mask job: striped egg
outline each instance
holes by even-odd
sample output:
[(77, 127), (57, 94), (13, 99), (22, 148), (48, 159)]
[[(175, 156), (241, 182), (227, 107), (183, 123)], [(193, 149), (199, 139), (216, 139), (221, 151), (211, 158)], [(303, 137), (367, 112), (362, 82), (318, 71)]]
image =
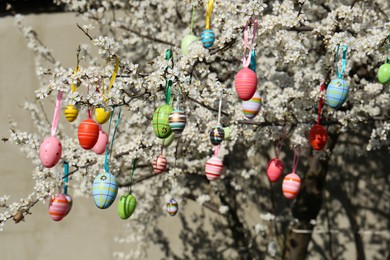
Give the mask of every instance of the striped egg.
[(69, 206), (69, 207), (68, 211), (66, 215), (68, 215), (71, 210), (73, 205), (73, 201), (72, 197), (68, 194), (64, 194), (64, 195), (66, 198), (68, 202)]
[(198, 40), (198, 39), (195, 35), (191, 34), (187, 35), (183, 38), (183, 39), (181, 43), (181, 50), (183, 54), (187, 55), (188, 53), (188, 47), (194, 42)]
[(153, 115), (153, 119), (152, 121), (153, 125), (153, 129), (158, 138), (165, 138), (169, 136), (172, 132), (171, 128), (169, 124), (169, 116), (173, 109), (170, 105), (160, 105), (156, 110)]
[(95, 112), (95, 118), (97, 122), (97, 123), (102, 124), (106, 123), (109, 119), (111, 115), (111, 111), (107, 111), (103, 108), (96, 108), (94, 114)]
[(108, 142), (108, 135), (104, 130), (100, 129), (99, 132), (99, 136), (97, 141), (93, 148), (93, 151), (97, 154), (101, 155), (101, 154), (105, 153)]
[(77, 106), (76, 108), (74, 105), (68, 104), (70, 105), (67, 105), (64, 111), (65, 116), (68, 121), (71, 122), (72, 122), (77, 118), (78, 114), (79, 110), (78, 112)]
[(256, 117), (256, 116), (259, 112), (261, 107), (262, 100), (259, 93), (256, 91), (252, 98), (250, 100), (246, 101), (242, 101), (242, 109), (244, 114), (248, 119), (252, 119)]
[(166, 170), (167, 166), (168, 163), (166, 158), (162, 155), (158, 155), (153, 161), (153, 165), (154, 173), (159, 174)]
[(53, 198), (51, 198), (49, 205), (49, 213), (51, 218), (55, 221), (59, 221), (61, 220), (68, 214), (69, 210), (69, 203), (67, 199), (64, 194), (58, 194)]
[(346, 100), (348, 95), (349, 89), (348, 84), (345, 80), (341, 79), (333, 79), (329, 84), (327, 88), (326, 93), (327, 102), (329, 106), (335, 109), (339, 109), (343, 104)]
[(240, 99), (246, 101), (251, 99), (255, 93), (257, 86), (257, 77), (255, 72), (248, 68), (244, 68), (238, 72), (235, 78), (235, 85), (236, 91)]
[(167, 213), (171, 216), (175, 216), (177, 214), (178, 210), (178, 204), (175, 199), (171, 199), (167, 202), (166, 207), (166, 209)]
[(212, 30), (204, 30), (201, 35), (201, 39), (202, 43), (205, 48), (210, 48), (214, 43), (215, 39), (215, 35)]
[(313, 149), (318, 150), (322, 150), (325, 146), (327, 142), (328, 137), (326, 129), (321, 125), (320, 124), (316, 124), (310, 129), (309, 134), (309, 142)]
[(185, 127), (186, 123), (186, 116), (184, 112), (180, 110), (175, 110), (169, 114), (169, 125), (173, 132), (177, 135), (181, 134), (183, 131)]
[(224, 129), (220, 126), (216, 126), (212, 128), (209, 133), (210, 140), (213, 145), (218, 145), (224, 140), (225, 132), (224, 134)]
[(162, 139), (163, 138), (156, 138), (158, 139), (158, 143), (164, 146), (165, 147), (167, 147), (171, 145), (175, 138), (175, 134), (174, 133), (170, 133), (172, 134), (170, 135), (166, 138)]
[(378, 70), (377, 75), (378, 81), (383, 84), (385, 84), (390, 83), (390, 63), (386, 63), (382, 65), (381, 65)]
[(299, 176), (295, 173), (294, 172), (285, 176), (282, 185), (282, 189), (284, 197), (288, 199), (292, 199), (296, 197), (298, 195), (300, 188), (301, 184), (301, 180)]
[(88, 150), (92, 149), (95, 145), (99, 137), (99, 126), (96, 122), (91, 119), (88, 119), (81, 122), (79, 127), (78, 130), (78, 139), (80, 144), (82, 148)]
[(110, 173), (106, 172), (100, 174), (95, 177), (93, 184), (93, 198), (95, 203), (97, 207), (101, 209), (105, 209), (111, 206), (115, 199), (118, 191), (117, 180), (116, 182), (116, 177)]
[(274, 182), (278, 181), (278, 180), (282, 174), (284, 169), (284, 165), (282, 161), (278, 158), (273, 158), (275, 159), (270, 160), (267, 166), (266, 171), (269, 181)]
[(208, 180), (213, 181), (219, 179), (221, 175), (223, 168), (223, 164), (222, 160), (215, 156), (212, 156), (206, 163), (205, 173)]
[(137, 203), (135, 197), (131, 194), (122, 195), (118, 203), (118, 214), (121, 219), (128, 219), (134, 212), (136, 208)]
[(59, 139), (54, 136), (50, 136), (50, 137), (45, 138), (40, 145), (40, 159), (43, 166), (47, 168), (51, 168), (55, 166), (57, 164), (61, 157), (62, 153), (62, 145)]

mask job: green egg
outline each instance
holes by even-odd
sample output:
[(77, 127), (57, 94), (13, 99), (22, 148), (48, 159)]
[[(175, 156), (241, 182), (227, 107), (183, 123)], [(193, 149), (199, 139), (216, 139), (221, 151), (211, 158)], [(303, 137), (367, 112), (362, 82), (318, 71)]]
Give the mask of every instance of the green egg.
[(224, 128), (225, 137), (223, 138), (227, 139), (230, 139), (231, 131), (230, 127), (224, 127), (223, 130)]
[(122, 196), (121, 197), (118, 204), (118, 214), (121, 219), (127, 219), (134, 213), (137, 203), (135, 197), (131, 194), (127, 194)]
[(185, 36), (182, 41), (181, 46), (181, 50), (183, 54), (187, 55), (188, 53), (188, 48), (193, 42), (198, 40), (198, 38), (194, 35), (192, 34), (188, 34), (190, 35)]
[(159, 138), (158, 139), (159, 144), (164, 145), (164, 147), (167, 147), (171, 145), (175, 138), (175, 134), (173, 133), (166, 138), (165, 139)]
[(390, 63), (386, 63), (382, 65), (381, 65), (377, 73), (377, 77), (380, 83), (385, 84), (389, 83), (390, 81)]
[(153, 129), (157, 137), (161, 138), (165, 138), (169, 137), (172, 133), (171, 126), (170, 128), (169, 121), (169, 115), (173, 110), (173, 108), (169, 105), (164, 104), (166, 105), (160, 105), (156, 110), (153, 115)]

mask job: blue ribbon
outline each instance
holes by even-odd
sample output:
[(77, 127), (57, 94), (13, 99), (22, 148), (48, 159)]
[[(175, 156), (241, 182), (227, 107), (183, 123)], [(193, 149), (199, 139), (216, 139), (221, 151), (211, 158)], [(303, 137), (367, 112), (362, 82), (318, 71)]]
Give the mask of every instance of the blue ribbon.
[(64, 189), (64, 194), (67, 194), (68, 190), (68, 182), (69, 166), (68, 162), (64, 162), (64, 184), (65, 182)]
[(346, 66), (347, 58), (347, 45), (343, 45), (342, 61), (342, 65), (341, 72), (339, 72), (338, 67), (338, 55), (340, 47), (340, 43), (339, 45), (338, 43), (336, 53), (336, 58), (335, 56), (336, 61), (335, 68), (337, 77), (340, 79), (342, 79)]
[(255, 50), (252, 50), (251, 55), (251, 60), (249, 68), (253, 71), (256, 72), (256, 57)]
[[(115, 137), (120, 120), (121, 114), (121, 109), (120, 107), (119, 111), (115, 126), (113, 135), (111, 141), (110, 149), (112, 155), (112, 151), (114, 143)], [(109, 148), (109, 144), (107, 144), (106, 148), (104, 164), (104, 168), (107, 173), (109, 172), (109, 164), (108, 160)], [(109, 128), (108, 133), (110, 133), (110, 130), (113, 116), (114, 112), (115, 109), (114, 109), (111, 114), (110, 117)]]

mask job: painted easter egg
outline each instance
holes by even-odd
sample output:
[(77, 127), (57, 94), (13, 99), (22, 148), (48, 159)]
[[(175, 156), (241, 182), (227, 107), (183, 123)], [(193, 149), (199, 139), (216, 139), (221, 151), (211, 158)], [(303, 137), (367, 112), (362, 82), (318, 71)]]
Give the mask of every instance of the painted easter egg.
[(194, 42), (198, 40), (198, 39), (195, 35), (191, 34), (190, 34), (186, 36), (185, 36), (182, 41), (181, 44), (181, 50), (183, 54), (187, 55), (188, 53), (188, 47)]
[(340, 108), (346, 100), (348, 95), (349, 89), (348, 84), (345, 80), (341, 79), (335, 79), (330, 82), (326, 91), (326, 96), (328, 105), (333, 108), (336, 109)]
[(222, 128), (224, 129), (224, 139), (230, 139), (231, 133), (231, 129), (229, 126), (227, 127)]
[(201, 39), (202, 43), (205, 48), (210, 48), (214, 43), (215, 39), (215, 35), (212, 30), (204, 30), (201, 35)]
[(128, 219), (134, 212), (136, 208), (137, 203), (135, 197), (131, 194), (128, 194), (121, 196), (119, 201), (118, 204), (118, 214), (121, 219)]
[(160, 155), (153, 159), (153, 165), (154, 173), (159, 174), (166, 170), (167, 166), (168, 163), (166, 158), (162, 155)]
[(116, 177), (110, 173), (105, 172), (100, 174), (95, 177), (93, 184), (93, 198), (95, 203), (97, 207), (101, 209), (105, 209), (111, 206), (115, 199), (118, 191), (117, 180), (116, 182)]
[(183, 131), (185, 127), (186, 123), (186, 116), (184, 112), (180, 110), (175, 110), (169, 114), (169, 125), (172, 131), (177, 135), (181, 134)]
[(309, 136), (309, 142), (313, 149), (318, 150), (322, 150), (325, 146), (327, 142), (328, 137), (326, 129), (321, 125), (320, 124), (316, 124), (310, 129)]
[(213, 145), (218, 145), (224, 140), (225, 132), (224, 134), (224, 129), (220, 126), (216, 126), (212, 128), (209, 133), (210, 140)]
[(66, 198), (68, 202), (69, 208), (68, 207), (68, 212), (65, 214), (68, 215), (71, 210), (73, 205), (73, 201), (72, 197), (68, 194), (63, 194)]
[(215, 156), (212, 156), (206, 163), (205, 173), (208, 180), (213, 181), (219, 179), (221, 175), (223, 168), (223, 164), (222, 160)]
[(377, 77), (379, 82), (383, 84), (385, 84), (390, 83), (390, 63), (386, 63), (382, 65), (381, 65), (379, 69), (378, 68)]
[(61, 220), (68, 214), (69, 210), (69, 203), (67, 199), (64, 195), (65, 194), (57, 194), (55, 197), (50, 199), (49, 208), (49, 213), (51, 218), (55, 221), (59, 221)]
[(177, 214), (178, 210), (178, 204), (175, 199), (171, 199), (167, 202), (166, 207), (166, 209), (167, 213), (171, 216), (175, 216)]
[(79, 110), (78, 112), (77, 106), (76, 108), (74, 105), (68, 104), (70, 105), (67, 105), (64, 111), (65, 116), (68, 121), (71, 122), (72, 122), (77, 118), (78, 114)]
[(242, 101), (242, 109), (244, 114), (248, 119), (252, 119), (256, 117), (256, 116), (259, 112), (261, 107), (262, 100), (259, 93), (256, 90), (255, 93), (251, 99), (247, 101)]
[(96, 108), (94, 114), (95, 112), (95, 118), (97, 122), (97, 123), (102, 124), (106, 123), (109, 119), (111, 114), (111, 111), (107, 111), (103, 108)]
[(52, 168), (53, 167), (57, 164), (61, 157), (62, 151), (62, 145), (59, 139), (53, 136), (51, 136), (44, 139), (40, 146), (40, 159), (44, 167), (48, 168)]
[(282, 185), (282, 189), (284, 197), (288, 199), (292, 199), (296, 197), (298, 195), (300, 188), (301, 184), (301, 180), (299, 176), (295, 173), (291, 173), (287, 175), (284, 178)]
[(161, 138), (156, 138), (158, 139), (158, 143), (164, 146), (165, 147), (169, 147), (167, 146), (171, 145), (175, 138), (175, 134), (174, 133), (170, 133), (172, 134), (170, 135), (166, 138), (165, 139)]
[(270, 160), (267, 166), (266, 171), (269, 181), (274, 182), (278, 181), (278, 180), (282, 174), (284, 169), (284, 165), (282, 161), (278, 158), (273, 158), (275, 159)]
[(100, 129), (99, 132), (99, 136), (97, 141), (93, 148), (93, 150), (95, 153), (100, 155), (101, 154), (105, 153), (107, 144), (108, 144), (108, 136), (106, 132), (104, 130)]
[(88, 150), (92, 149), (95, 145), (99, 137), (99, 126), (96, 122), (91, 119), (88, 119), (81, 122), (78, 128), (78, 139), (80, 144), (82, 148)]
[(238, 72), (235, 78), (235, 85), (236, 91), (240, 99), (246, 101), (251, 99), (255, 93), (256, 92), (257, 84), (257, 77), (255, 72), (248, 68), (244, 68)]
[(153, 128), (156, 135), (160, 138), (165, 138), (169, 136), (172, 132), (171, 128), (169, 124), (169, 116), (173, 109), (170, 105), (160, 105), (156, 110), (153, 115)]

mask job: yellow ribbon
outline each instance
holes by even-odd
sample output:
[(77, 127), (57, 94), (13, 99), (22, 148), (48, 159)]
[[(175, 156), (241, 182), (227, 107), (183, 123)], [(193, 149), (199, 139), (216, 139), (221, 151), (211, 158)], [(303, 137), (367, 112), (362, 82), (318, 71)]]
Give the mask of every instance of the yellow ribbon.
[(213, 6), (214, 0), (209, 0), (207, 7), (206, 14), (206, 29), (209, 30), (210, 30), (210, 19), (213, 8)]
[[(114, 84), (115, 80), (116, 79), (119, 67), (120, 59), (119, 60), (118, 56), (114, 55), (115, 61), (114, 71), (113, 72), (111, 76), (109, 84), (108, 90), (109, 92)], [(102, 93), (104, 96), (104, 89), (103, 80), (102, 83)]]
[[(71, 91), (72, 93), (76, 91), (77, 89), (77, 88), (73, 83), (72, 81), (71, 83)], [(79, 73), (80, 69), (80, 66), (79, 68), (78, 64), (74, 70), (74, 73), (72, 74), (76, 75), (78, 71)]]

